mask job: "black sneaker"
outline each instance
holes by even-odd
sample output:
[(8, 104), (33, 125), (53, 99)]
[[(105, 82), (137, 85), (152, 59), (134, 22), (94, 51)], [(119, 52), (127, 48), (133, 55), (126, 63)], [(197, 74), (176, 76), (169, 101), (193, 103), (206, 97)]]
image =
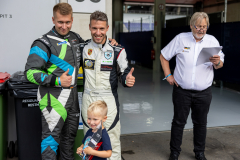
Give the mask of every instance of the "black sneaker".
[(204, 152), (199, 152), (201, 153), (195, 153), (195, 158), (198, 160), (207, 160), (204, 154)]
[(170, 160), (178, 160), (178, 158), (179, 154), (175, 152), (171, 152), (169, 159)]

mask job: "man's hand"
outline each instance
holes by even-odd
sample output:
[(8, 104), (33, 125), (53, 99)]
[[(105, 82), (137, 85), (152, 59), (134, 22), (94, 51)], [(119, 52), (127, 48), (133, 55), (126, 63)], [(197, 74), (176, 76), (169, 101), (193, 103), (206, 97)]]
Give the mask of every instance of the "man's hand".
[(132, 68), (130, 72), (128, 74), (126, 78), (126, 84), (128, 87), (132, 87), (134, 85), (135, 81), (135, 77), (133, 76), (132, 75), (132, 74), (134, 70), (134, 68)]
[(178, 88), (178, 84), (175, 80), (172, 74), (171, 76), (170, 74), (169, 78), (168, 76), (166, 80), (169, 82), (170, 85), (174, 85), (175, 84)]
[(220, 61), (220, 56), (218, 55), (214, 55), (214, 56), (209, 58), (210, 61), (215, 65), (217, 65)]
[(77, 147), (77, 152), (75, 153), (80, 154), (81, 154), (83, 150), (83, 149), (84, 148), (80, 147), (78, 149)]
[(90, 147), (88, 147), (84, 149), (84, 153), (90, 155), (92, 155), (92, 152), (95, 150)]
[(61, 84), (62, 87), (69, 87), (71, 85), (72, 81), (72, 76), (67, 76), (67, 75), (69, 71), (69, 69), (60, 76)]
[(117, 46), (118, 44), (115, 39), (113, 39), (109, 38), (109, 42), (110, 40), (111, 42), (112, 47), (113, 45)]

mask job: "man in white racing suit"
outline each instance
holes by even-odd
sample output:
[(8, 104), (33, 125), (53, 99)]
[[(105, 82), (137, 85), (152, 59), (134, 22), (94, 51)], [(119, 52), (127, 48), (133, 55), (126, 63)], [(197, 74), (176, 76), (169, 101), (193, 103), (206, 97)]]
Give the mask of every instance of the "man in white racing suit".
[(117, 91), (118, 85), (118, 78), (123, 87), (131, 87), (135, 84), (135, 79), (132, 75), (134, 68), (130, 69), (128, 66), (127, 56), (124, 48), (120, 46), (112, 46), (107, 38), (106, 33), (109, 27), (108, 24), (108, 19), (106, 14), (99, 11), (97, 11), (91, 14), (89, 28), (91, 32), (92, 39), (80, 44), (81, 60), (81, 65), (83, 68), (84, 90), (83, 97), (82, 113), (82, 117), (84, 129), (84, 134), (90, 128), (87, 123), (87, 109), (90, 104), (95, 101), (99, 100), (103, 100), (107, 103), (108, 109), (107, 119), (104, 125), (107, 130), (110, 137), (112, 148), (112, 155), (108, 160), (121, 160), (120, 129), (119, 103)]

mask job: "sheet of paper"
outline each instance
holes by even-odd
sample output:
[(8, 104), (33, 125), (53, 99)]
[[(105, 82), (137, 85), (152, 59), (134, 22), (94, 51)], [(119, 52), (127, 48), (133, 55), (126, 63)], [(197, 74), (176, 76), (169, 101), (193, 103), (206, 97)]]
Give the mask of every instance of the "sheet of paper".
[(201, 52), (200, 52), (197, 60), (197, 64), (196, 64), (197, 66), (203, 64), (207, 62), (210, 62), (209, 58), (213, 56), (213, 55), (217, 55), (223, 47), (221, 46), (219, 47), (210, 47), (202, 48)]

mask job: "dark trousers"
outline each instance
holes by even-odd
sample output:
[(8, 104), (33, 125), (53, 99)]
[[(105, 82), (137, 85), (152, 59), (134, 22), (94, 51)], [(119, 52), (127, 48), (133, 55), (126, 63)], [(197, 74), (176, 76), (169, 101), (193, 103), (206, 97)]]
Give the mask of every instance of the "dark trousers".
[(194, 151), (195, 153), (200, 152), (204, 152), (205, 148), (206, 133), (207, 115), (208, 114), (211, 101), (212, 97), (211, 87), (208, 88), (202, 91), (189, 90), (185, 90), (180, 87), (173, 86), (172, 100), (174, 105), (174, 115), (172, 123), (171, 134), (170, 148), (172, 152), (177, 152), (179, 155), (181, 151), (180, 145), (181, 147), (182, 142), (183, 130), (187, 121), (190, 109), (191, 109), (191, 116), (193, 124), (194, 144)]

